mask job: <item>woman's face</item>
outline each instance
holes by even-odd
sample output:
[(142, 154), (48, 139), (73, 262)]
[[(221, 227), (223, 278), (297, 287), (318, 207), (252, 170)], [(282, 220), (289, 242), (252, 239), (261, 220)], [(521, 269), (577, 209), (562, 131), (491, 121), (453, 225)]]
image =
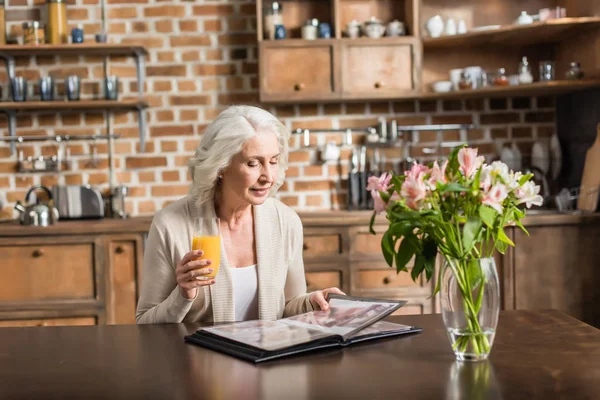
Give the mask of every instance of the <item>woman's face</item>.
[(243, 146), (241, 152), (234, 156), (229, 167), (222, 172), (222, 198), (252, 205), (260, 205), (268, 198), (270, 190), (277, 180), (279, 168), (279, 147), (276, 133), (261, 133), (246, 142)]

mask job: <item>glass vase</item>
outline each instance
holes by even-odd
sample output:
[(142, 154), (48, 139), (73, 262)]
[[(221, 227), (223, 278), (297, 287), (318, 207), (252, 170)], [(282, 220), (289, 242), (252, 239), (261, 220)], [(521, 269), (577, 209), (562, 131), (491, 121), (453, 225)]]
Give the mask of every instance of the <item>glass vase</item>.
[(490, 353), (494, 339), (500, 306), (500, 300), (499, 281), (494, 258), (468, 259), (454, 259), (446, 256), (443, 268), (441, 291), (441, 302), (443, 319), (452, 348), (458, 360), (465, 361), (475, 361), (486, 360)]

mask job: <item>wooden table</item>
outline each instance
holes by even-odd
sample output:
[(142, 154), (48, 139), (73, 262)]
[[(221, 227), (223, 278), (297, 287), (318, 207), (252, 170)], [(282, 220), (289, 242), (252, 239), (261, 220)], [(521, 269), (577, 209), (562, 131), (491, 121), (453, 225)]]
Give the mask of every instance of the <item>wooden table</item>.
[(476, 363), (456, 363), (439, 315), (392, 317), (392, 321), (420, 326), (425, 332), (416, 335), (357, 345), (344, 349), (311, 354), (255, 365), (183, 342), (183, 336), (196, 327), (182, 324), (137, 326), (133, 325), (77, 327), (0, 328), (0, 399), (7, 399), (245, 399), (397, 399), (528, 399), (539, 398), (600, 399), (600, 331), (556, 311), (508, 311), (500, 313), (499, 328), (490, 361)]

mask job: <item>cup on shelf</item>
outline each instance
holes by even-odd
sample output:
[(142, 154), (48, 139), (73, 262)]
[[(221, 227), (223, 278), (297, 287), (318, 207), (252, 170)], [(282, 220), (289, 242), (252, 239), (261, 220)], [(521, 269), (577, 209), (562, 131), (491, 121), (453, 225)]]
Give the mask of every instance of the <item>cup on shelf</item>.
[(457, 28), (455, 20), (452, 18), (448, 18), (445, 25), (445, 35), (452, 36), (457, 34)]
[(555, 78), (555, 73), (554, 62), (552, 61), (540, 61), (539, 66), (539, 81), (542, 82), (553, 81)]
[(387, 24), (386, 32), (387, 36), (393, 37), (406, 35), (406, 31), (404, 23), (401, 22), (397, 20), (395, 20)]
[(360, 24), (361, 23), (356, 20), (352, 20), (346, 24), (346, 27), (344, 33), (350, 38), (358, 38), (360, 35)]
[(72, 43), (77, 44), (83, 43), (84, 39), (84, 33), (83, 29), (76, 27), (78, 28), (73, 28), (71, 32)]
[(450, 80), (452, 83), (452, 87), (455, 91), (459, 90), (459, 83), (461, 79), (461, 75), (463, 71), (463, 69), (461, 68), (457, 68), (449, 71), (449, 76)]
[(107, 43), (107, 34), (103, 32), (101, 32), (95, 34), (95, 39), (96, 43)]
[(10, 79), (10, 90), (13, 101), (18, 102), (22, 102), (26, 101), (27, 95), (27, 91), (28, 83), (26, 78), (22, 77), (15, 77)]
[(321, 22), (318, 27), (318, 31), (319, 37), (320, 38), (328, 39), (331, 38), (331, 27), (329, 23)]
[(54, 101), (54, 80), (52, 76), (47, 76), (39, 79), (40, 97), (40, 101)]
[(79, 77), (75, 75), (70, 75), (65, 78), (65, 92), (68, 100), (72, 101), (76, 101), (80, 99), (81, 81)]
[(319, 21), (315, 18), (306, 21), (306, 23), (302, 26), (301, 31), (301, 33), (302, 39), (307, 40), (313, 40), (317, 39)]
[(119, 79), (117, 75), (113, 75), (105, 77), (104, 82), (105, 98), (108, 100), (117, 100), (119, 92)]
[(275, 37), (274, 35), (275, 40), (281, 40), (286, 38), (287, 34), (285, 26), (281, 24), (276, 24), (274, 30), (275, 28)]

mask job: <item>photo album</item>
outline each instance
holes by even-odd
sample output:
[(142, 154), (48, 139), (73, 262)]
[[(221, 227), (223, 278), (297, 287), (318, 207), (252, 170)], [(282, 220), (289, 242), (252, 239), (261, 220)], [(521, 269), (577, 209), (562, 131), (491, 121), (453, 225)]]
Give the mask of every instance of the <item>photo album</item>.
[(319, 349), (344, 346), (359, 342), (381, 338), (420, 332), (421, 328), (393, 323), (380, 320), (388, 316), (407, 302), (405, 301), (375, 299), (329, 294), (328, 299), (330, 307), (327, 311), (318, 310), (274, 321), (255, 320), (223, 324), (200, 328), (194, 333), (185, 337), (186, 342), (198, 345), (255, 363)]

